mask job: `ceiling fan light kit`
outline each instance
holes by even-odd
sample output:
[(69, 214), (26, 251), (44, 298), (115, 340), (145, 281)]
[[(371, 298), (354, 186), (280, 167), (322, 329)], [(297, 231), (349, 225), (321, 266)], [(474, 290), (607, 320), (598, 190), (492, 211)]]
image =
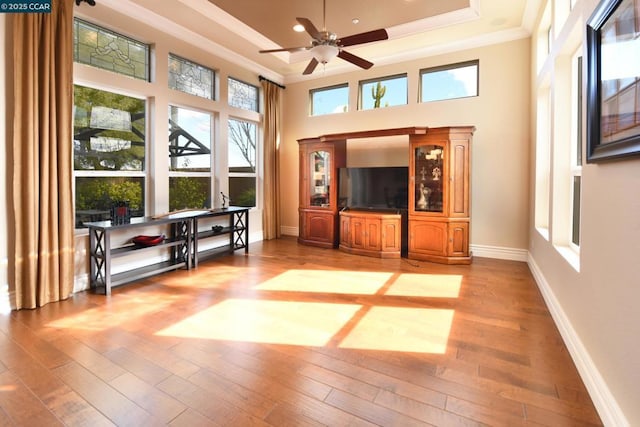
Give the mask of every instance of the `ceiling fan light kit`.
[(318, 64), (326, 64), (336, 56), (344, 60), (364, 69), (370, 69), (373, 63), (344, 50), (344, 47), (384, 40), (388, 39), (388, 35), (385, 29), (379, 29), (352, 35), (342, 38), (338, 38), (336, 34), (326, 30), (325, 19), (326, 21), (326, 0), (323, 0), (323, 30), (319, 31), (309, 19), (300, 17), (296, 18), (297, 21), (312, 38), (311, 45), (309, 46), (263, 50), (258, 51), (261, 53), (310, 51), (313, 57), (303, 72), (304, 75), (311, 74), (315, 69)]
[(332, 59), (337, 56), (339, 52), (339, 48), (337, 46), (328, 44), (319, 44), (310, 49), (313, 56), (319, 63), (324, 64), (328, 63)]

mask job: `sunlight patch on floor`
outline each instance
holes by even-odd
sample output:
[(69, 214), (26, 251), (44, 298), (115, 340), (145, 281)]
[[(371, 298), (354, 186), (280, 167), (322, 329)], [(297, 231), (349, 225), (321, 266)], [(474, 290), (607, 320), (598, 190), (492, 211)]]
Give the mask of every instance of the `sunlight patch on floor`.
[(67, 328), (85, 330), (102, 330), (122, 325), (128, 322), (137, 322), (145, 316), (166, 309), (183, 297), (176, 295), (144, 295), (139, 297), (125, 297), (118, 299), (113, 299), (109, 302), (96, 308), (90, 309), (77, 313), (66, 316), (48, 323), (45, 326), (55, 328)]
[(385, 272), (370, 272), (323, 270), (313, 270), (293, 269), (285, 272), (256, 286), (256, 290), (325, 293), (373, 295), (392, 277), (393, 273)]
[(389, 288), (385, 294), (395, 296), (407, 296), (437, 298), (458, 298), (461, 286), (463, 276), (459, 275), (433, 274), (424, 274), (402, 273)]
[(200, 312), (156, 333), (161, 336), (174, 336), (186, 338), (207, 339), (308, 346), (324, 346), (355, 314), (360, 309), (360, 305), (318, 303), (306, 302), (229, 299)]
[(434, 309), (383, 307), (372, 307), (343, 340), (338, 347), (343, 348), (377, 350), (445, 354), (454, 314), (454, 310), (446, 309)]

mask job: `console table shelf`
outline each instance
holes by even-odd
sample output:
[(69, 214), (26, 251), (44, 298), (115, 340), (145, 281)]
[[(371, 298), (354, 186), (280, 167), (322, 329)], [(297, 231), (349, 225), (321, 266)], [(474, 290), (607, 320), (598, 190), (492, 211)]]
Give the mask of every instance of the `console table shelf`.
[[(99, 293), (110, 295), (112, 287), (176, 269), (197, 267), (198, 260), (231, 253), (243, 248), (248, 252), (248, 208), (240, 207), (230, 207), (221, 209), (189, 211), (166, 215), (160, 218), (147, 217), (133, 218), (129, 224), (113, 224), (109, 221), (91, 222), (85, 223), (89, 231), (90, 249), (90, 287)], [(112, 232), (139, 232), (142, 227), (169, 226), (168, 236), (161, 243), (151, 246), (142, 246), (133, 244), (111, 247)], [(168, 260), (114, 274), (111, 273), (113, 259), (131, 255), (136, 255), (152, 249), (157, 251), (168, 250)], [(228, 217), (228, 222), (219, 230), (198, 230), (198, 221), (206, 218)], [(198, 240), (226, 235), (230, 238), (219, 246), (199, 251)]]

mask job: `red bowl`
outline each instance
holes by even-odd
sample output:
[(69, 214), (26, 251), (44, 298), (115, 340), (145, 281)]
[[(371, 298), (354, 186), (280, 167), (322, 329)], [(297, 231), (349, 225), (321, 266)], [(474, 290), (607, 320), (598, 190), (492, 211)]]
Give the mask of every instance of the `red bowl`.
[(134, 244), (142, 246), (154, 246), (159, 244), (163, 242), (165, 238), (164, 233), (160, 235), (151, 235), (153, 236), (145, 235), (140, 235), (136, 236), (131, 239)]

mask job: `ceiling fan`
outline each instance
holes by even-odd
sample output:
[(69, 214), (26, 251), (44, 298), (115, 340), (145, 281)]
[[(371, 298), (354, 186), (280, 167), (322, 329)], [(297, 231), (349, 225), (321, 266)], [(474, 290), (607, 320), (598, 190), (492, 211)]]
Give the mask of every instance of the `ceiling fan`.
[(307, 46), (288, 48), (261, 50), (258, 52), (262, 53), (308, 51), (312, 53), (313, 57), (303, 72), (304, 75), (311, 74), (315, 69), (319, 63), (323, 64), (327, 63), (336, 56), (364, 69), (368, 69), (372, 67), (373, 63), (346, 51), (342, 48), (350, 46), (388, 39), (388, 35), (386, 29), (379, 29), (352, 35), (346, 37), (340, 38), (333, 32), (327, 31), (325, 23), (326, 19), (326, 0), (323, 0), (323, 28), (320, 32), (308, 18), (295, 18), (298, 22), (312, 38), (311, 45)]

